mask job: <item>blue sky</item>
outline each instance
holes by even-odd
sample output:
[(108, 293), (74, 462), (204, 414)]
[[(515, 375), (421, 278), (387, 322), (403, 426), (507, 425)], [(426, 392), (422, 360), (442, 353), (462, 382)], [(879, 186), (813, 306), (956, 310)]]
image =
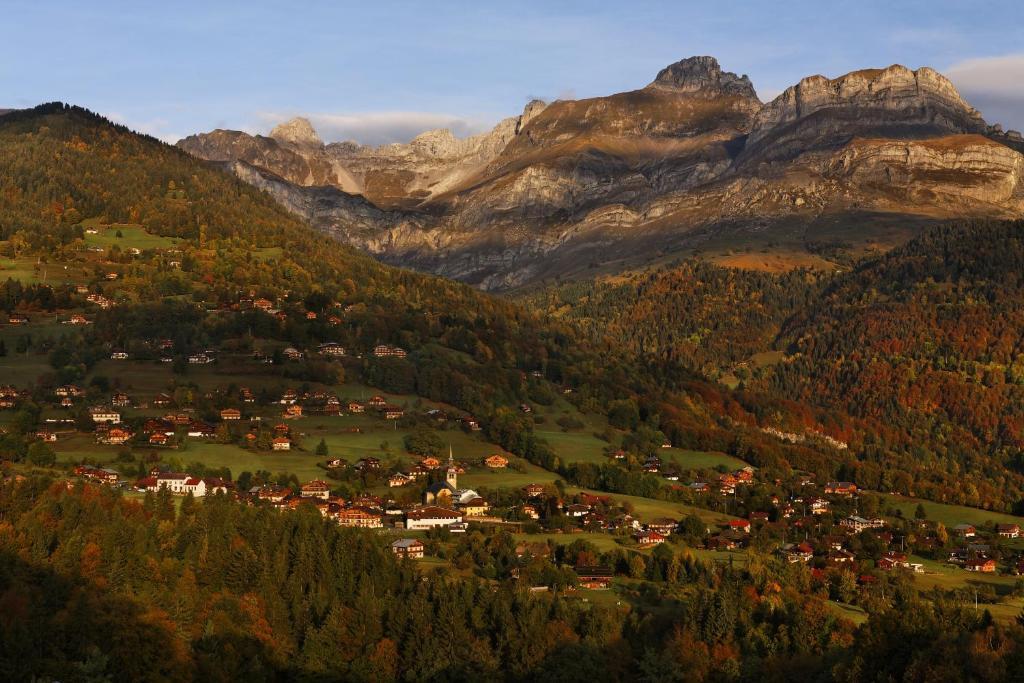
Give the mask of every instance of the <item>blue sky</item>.
[(85, 2), (4, 0), (0, 33), (0, 107), (22, 107), (53, 99), (76, 103), (168, 140), (218, 127), (264, 132), (291, 115), (308, 115), (326, 140), (353, 138), (369, 143), (406, 140), (423, 129), (446, 126), (461, 134), (478, 131), (520, 110), (529, 98), (589, 97), (642, 87), (665, 65), (694, 54), (714, 54), (727, 70), (748, 74), (764, 100), (809, 74), (836, 76), (854, 69), (901, 63), (914, 68), (927, 64), (947, 73), (989, 121), (1024, 129), (1024, 1), (818, 2), (551, 2), (268, 2)]

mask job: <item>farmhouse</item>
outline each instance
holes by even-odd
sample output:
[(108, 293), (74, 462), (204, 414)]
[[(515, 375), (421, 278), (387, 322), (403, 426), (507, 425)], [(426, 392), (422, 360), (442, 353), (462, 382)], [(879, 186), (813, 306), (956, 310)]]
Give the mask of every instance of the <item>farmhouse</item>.
[(404, 358), (407, 356), (407, 352), (403, 349), (399, 347), (385, 344), (382, 344), (375, 347), (372, 354), (377, 357), (391, 357)]
[(371, 511), (364, 507), (352, 507), (339, 511), (337, 518), (338, 523), (342, 526), (364, 528), (380, 528), (383, 526), (382, 521), (382, 516)]
[(868, 519), (855, 515), (844, 518), (839, 524), (858, 533), (866, 529), (881, 528), (885, 525), (884, 520), (878, 518)]
[(638, 543), (642, 547), (649, 547), (663, 543), (667, 540), (665, 536), (655, 531), (642, 531), (637, 533), (635, 537)]
[(330, 496), (330, 488), (329, 484), (321, 480), (312, 480), (302, 485), (300, 495), (306, 497), (318, 498), (326, 501)]
[(997, 525), (997, 532), (1000, 537), (1009, 538), (1019, 538), (1021, 531), (1019, 525), (1013, 523), (1001, 524), (1003, 523)]
[(983, 573), (994, 573), (996, 570), (996, 563), (994, 559), (982, 557), (967, 560), (964, 564), (964, 568), (968, 571)]
[(503, 469), (507, 467), (508, 463), (508, 459), (499, 454), (488, 456), (484, 461), (486, 466), (493, 469)]
[(205, 496), (207, 491), (206, 482), (202, 479), (194, 477), (187, 473), (162, 472), (155, 477), (150, 477), (146, 487), (148, 491), (156, 492), (165, 487), (172, 493), (180, 495), (186, 495), (190, 492), (193, 496), (200, 497)]
[(405, 538), (394, 541), (391, 545), (392, 552), (397, 556), (415, 559), (421, 559), (424, 555), (424, 544), (419, 539), (411, 538)]
[(613, 572), (611, 568), (596, 566), (576, 566), (575, 571), (579, 579), (579, 584), (581, 587), (593, 590), (598, 589), (606, 589), (610, 583), (613, 577)]
[(236, 421), (241, 419), (241, 413), (238, 409), (232, 408), (227, 408), (220, 411), (220, 416), (222, 420), (227, 421)]
[(289, 451), (291, 448), (291, 444), (290, 440), (286, 437), (278, 437), (272, 440), (272, 449), (275, 451)]

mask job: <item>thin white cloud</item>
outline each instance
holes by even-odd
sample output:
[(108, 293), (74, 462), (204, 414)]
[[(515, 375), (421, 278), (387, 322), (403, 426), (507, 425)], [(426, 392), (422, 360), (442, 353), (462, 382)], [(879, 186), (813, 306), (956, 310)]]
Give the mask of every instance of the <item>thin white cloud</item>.
[(952, 65), (944, 72), (970, 104), (980, 110), (989, 123), (1000, 123), (1005, 127), (1024, 131), (1024, 89), (1020, 86), (1024, 81), (1024, 53), (993, 57), (968, 59)]
[(397, 142), (405, 143), (424, 131), (443, 128), (449, 128), (456, 137), (463, 137), (489, 130), (495, 122), (440, 113), (399, 111), (387, 111), (346, 114), (261, 112), (258, 116), (265, 134), (276, 125), (297, 116), (308, 118), (324, 142), (336, 142), (352, 140), (365, 145), (379, 145)]

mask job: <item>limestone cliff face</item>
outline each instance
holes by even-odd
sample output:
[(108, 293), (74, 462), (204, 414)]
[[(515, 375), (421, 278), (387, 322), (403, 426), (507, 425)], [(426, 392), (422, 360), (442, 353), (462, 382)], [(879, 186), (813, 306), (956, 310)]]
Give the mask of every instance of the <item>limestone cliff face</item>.
[(405, 145), (367, 147), (352, 143), (323, 144), (307, 120), (294, 120), (276, 128), (269, 138), (225, 131), (189, 137), (178, 144), (207, 159), (238, 162), (230, 170), (276, 196), (287, 207), (330, 234), (392, 262), (468, 281), (489, 290), (515, 287), (540, 278), (581, 272), (591, 265), (697, 247), (709, 240), (813, 222), (820, 217), (855, 231), (864, 212), (933, 219), (973, 216), (1018, 216), (1024, 213), (1024, 142), (987, 124), (944, 77), (927, 67), (913, 71), (901, 66), (860, 71), (835, 78), (807, 77), (765, 105), (759, 101), (749, 78), (722, 70), (712, 57), (693, 57), (668, 66), (641, 90), (582, 100), (529, 103), (520, 116), (505, 119), (486, 134), (460, 139), (445, 130), (424, 132)]

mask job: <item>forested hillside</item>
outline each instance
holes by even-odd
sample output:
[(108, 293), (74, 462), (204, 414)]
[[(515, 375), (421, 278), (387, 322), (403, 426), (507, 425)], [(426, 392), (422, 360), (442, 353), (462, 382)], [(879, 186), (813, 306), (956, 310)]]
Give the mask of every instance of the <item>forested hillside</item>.
[[(1024, 466), (1024, 272), (1024, 222), (958, 224), (930, 230), (905, 245), (834, 280), (812, 305), (796, 310), (782, 331), (780, 343), (789, 344), (790, 361), (772, 367), (753, 385), (803, 402), (836, 407), (874, 423), (883, 443), (912, 455), (919, 465), (915, 476), (939, 469), (952, 473), (982, 471), (1003, 490), (1016, 486)], [(968, 483), (965, 501), (977, 505), (986, 497)]]
[[(109, 491), (28, 480), (0, 485), (0, 674), (5, 680), (132, 681), (327, 680), (366, 681), (554, 681), (885, 680), (897, 672), (914, 671), (913, 680), (1007, 680), (1024, 665), (1024, 630), (944, 601), (924, 602), (897, 576), (888, 587), (892, 608), (882, 609), (857, 635), (809, 592), (807, 569), (771, 563), (744, 570), (711, 566), (665, 546), (633, 570), (659, 582), (646, 585), (643, 611), (584, 602), (565, 594), (533, 594), (508, 581), (493, 583), (466, 576), (456, 581), (395, 560), (368, 531), (337, 529), (309, 505), (290, 514), (243, 506), (219, 496), (176, 508), (167, 491), (132, 503)], [(507, 533), (486, 537), (472, 535), (475, 561), (493, 566), (515, 561)], [(529, 570), (558, 572), (549, 562), (537, 559)], [(575, 550), (595, 558), (594, 549), (581, 540)], [(623, 561), (610, 552), (603, 562)]]
[(1020, 505), (1024, 467), (1024, 292), (1022, 288), (1024, 224), (1018, 221), (962, 224), (933, 228), (888, 254), (867, 259), (848, 273), (831, 274), (796, 271), (784, 274), (753, 273), (693, 261), (621, 278), (567, 284), (529, 294), (525, 300), (546, 310), (556, 319), (576, 321), (594, 340), (623, 345), (641, 356), (672, 361), (708, 375), (742, 382), (737, 400), (764, 423), (792, 432), (815, 428), (848, 443), (860, 453), (858, 462), (842, 473), (870, 488), (901, 491), (978, 506), (1008, 509)]

